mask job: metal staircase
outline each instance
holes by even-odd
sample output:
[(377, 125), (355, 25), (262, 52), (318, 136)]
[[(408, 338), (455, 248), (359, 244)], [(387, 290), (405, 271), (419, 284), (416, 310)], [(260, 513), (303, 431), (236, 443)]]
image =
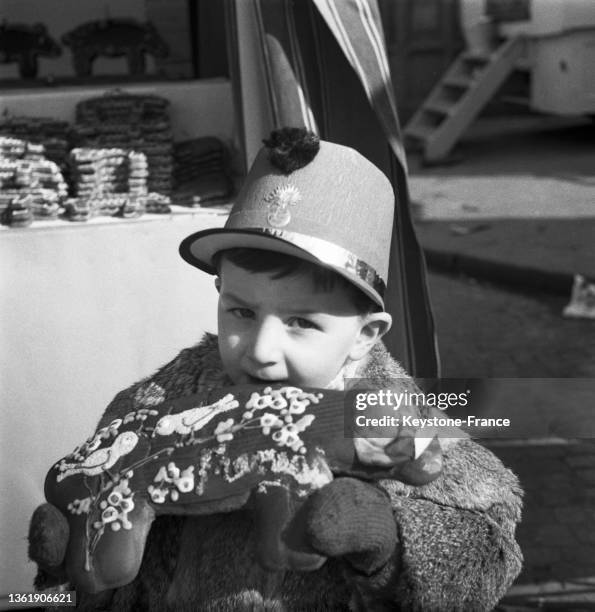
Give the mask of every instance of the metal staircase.
[(510, 74), (515, 70), (526, 52), (525, 37), (517, 36), (506, 40), (491, 53), (483, 55), (467, 52), (460, 54), (404, 129), (405, 137), (418, 142), (423, 146), (424, 158), (427, 162), (438, 162), (445, 159), (458, 140)]

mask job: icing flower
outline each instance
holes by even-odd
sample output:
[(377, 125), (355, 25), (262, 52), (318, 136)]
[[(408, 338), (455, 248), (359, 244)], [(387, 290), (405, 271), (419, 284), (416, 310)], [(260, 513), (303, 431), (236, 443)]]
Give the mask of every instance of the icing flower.
[(227, 420), (219, 422), (214, 431), (214, 435), (219, 443), (222, 443), (233, 439), (233, 434), (231, 430), (234, 424), (234, 419), (227, 419)]
[(75, 499), (70, 503), (68, 504), (67, 509), (73, 514), (88, 514), (90, 510), (92, 500), (91, 496), (83, 499)]
[(194, 466), (190, 465), (186, 470), (182, 471), (182, 475), (177, 479), (175, 483), (179, 491), (183, 493), (188, 493), (192, 491), (194, 487)]
[(155, 503), (164, 503), (166, 500), (168, 492), (166, 489), (164, 489), (150, 485), (147, 489), (152, 501)]
[(113, 506), (109, 506), (104, 509), (101, 515), (102, 523), (106, 524), (111, 522), (117, 520), (119, 512)]
[(179, 478), (180, 474), (180, 469), (176, 466), (174, 462), (169, 462), (167, 468), (167, 474), (169, 475), (170, 479), (174, 481)]
[(269, 435), (272, 428), (280, 427), (283, 425), (283, 421), (275, 415), (271, 413), (266, 413), (260, 417), (260, 425), (262, 429), (264, 435)]
[(281, 446), (291, 446), (295, 444), (299, 438), (297, 432), (292, 424), (288, 424), (279, 430), (273, 433), (272, 438)]
[(296, 399), (293, 399), (290, 404), (289, 408), (289, 412), (296, 415), (298, 414), (302, 414), (305, 412), (306, 408), (310, 403), (307, 399), (300, 400)]
[(117, 491), (113, 491), (108, 497), (108, 503), (113, 506), (115, 506), (119, 504), (122, 500), (122, 495), (118, 492)]
[(270, 403), (270, 407), (276, 410), (281, 410), (287, 407), (288, 403), (286, 399), (278, 392), (273, 392), (272, 399)]
[(134, 508), (134, 503), (131, 498), (122, 499), (120, 503), (120, 507), (122, 511), (122, 512), (127, 513), (133, 510)]
[(271, 403), (271, 396), (266, 394), (262, 395), (258, 393), (254, 392), (251, 396), (246, 405), (247, 410), (261, 410), (270, 407)]

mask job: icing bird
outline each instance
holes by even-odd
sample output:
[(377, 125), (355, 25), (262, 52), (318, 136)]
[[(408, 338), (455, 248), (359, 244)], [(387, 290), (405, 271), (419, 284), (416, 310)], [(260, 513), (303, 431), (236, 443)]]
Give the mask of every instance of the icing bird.
[(161, 418), (157, 423), (155, 427), (155, 434), (163, 436), (171, 435), (174, 432), (181, 435), (186, 435), (200, 430), (216, 416), (224, 412), (237, 408), (239, 404), (232, 394), (228, 394), (212, 405), (188, 409), (180, 413), (174, 414), (170, 414)]
[(81, 473), (87, 476), (95, 476), (105, 472), (111, 468), (120, 458), (129, 453), (134, 449), (138, 442), (138, 435), (132, 431), (125, 431), (117, 436), (111, 446), (106, 448), (101, 448), (94, 451), (81, 462), (75, 463), (65, 463), (60, 466), (61, 473), (57, 477), (58, 482), (72, 475)]

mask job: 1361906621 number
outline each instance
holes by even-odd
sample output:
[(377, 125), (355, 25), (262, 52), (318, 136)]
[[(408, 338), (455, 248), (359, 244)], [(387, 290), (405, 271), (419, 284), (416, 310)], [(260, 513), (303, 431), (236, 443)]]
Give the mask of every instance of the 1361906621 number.
[(63, 591), (61, 592), (33, 593), (9, 593), (7, 597), (9, 603), (13, 605), (18, 604), (29, 607), (31, 604), (49, 606), (76, 606), (76, 591)]

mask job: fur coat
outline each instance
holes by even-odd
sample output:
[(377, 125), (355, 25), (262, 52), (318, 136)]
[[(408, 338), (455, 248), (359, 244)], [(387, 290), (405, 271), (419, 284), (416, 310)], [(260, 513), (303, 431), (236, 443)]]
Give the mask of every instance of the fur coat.
[[(159, 516), (151, 528), (139, 576), (127, 586), (95, 595), (79, 594), (79, 610), (146, 611), (230, 611), (265, 610), (307, 612), (358, 609), (439, 611), (492, 609), (521, 571), (522, 556), (514, 535), (521, 511), (521, 491), (516, 477), (489, 452), (469, 439), (441, 439), (444, 461), (443, 473), (432, 483), (417, 488), (389, 479), (380, 483), (389, 494), (397, 527), (398, 545), (390, 561), (371, 576), (358, 575), (340, 559), (329, 559), (319, 570), (307, 573), (263, 571), (254, 559), (254, 539), (250, 512), (244, 511), (199, 517)], [(132, 410), (135, 397), (153, 382), (165, 390), (167, 400), (230, 384), (222, 369), (215, 335), (206, 335), (198, 345), (183, 351), (154, 375), (119, 393), (104, 412), (100, 427)], [(396, 377), (409, 387), (413, 383), (380, 342), (358, 367), (356, 376), (370, 378), (381, 388), (394, 387)]]

